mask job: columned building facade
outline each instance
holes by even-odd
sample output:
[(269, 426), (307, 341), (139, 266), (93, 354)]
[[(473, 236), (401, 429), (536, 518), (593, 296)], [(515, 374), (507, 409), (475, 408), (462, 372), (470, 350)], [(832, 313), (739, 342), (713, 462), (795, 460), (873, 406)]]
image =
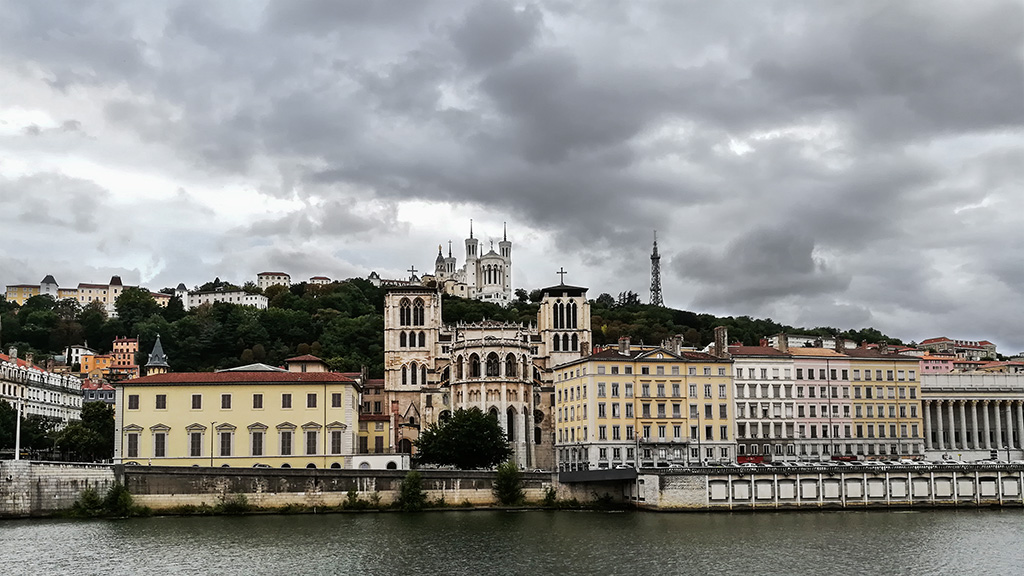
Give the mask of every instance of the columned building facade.
[(922, 377), (922, 404), (925, 433), (925, 450), (931, 459), (959, 459), (967, 460), (993, 458), (1010, 459), (1024, 458), (1024, 376), (1008, 374), (941, 374)]

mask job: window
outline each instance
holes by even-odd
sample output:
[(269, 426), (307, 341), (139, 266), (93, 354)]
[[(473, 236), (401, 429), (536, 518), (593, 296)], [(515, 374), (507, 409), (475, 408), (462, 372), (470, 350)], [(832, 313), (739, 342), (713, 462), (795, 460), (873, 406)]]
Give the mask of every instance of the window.
[(139, 410), (139, 395), (133, 394), (128, 396), (128, 410)]
[(264, 431), (253, 431), (251, 434), (251, 456), (262, 456), (264, 452)]
[(626, 383), (625, 386), (625, 397), (628, 398), (632, 398), (633, 396), (633, 384), (631, 383)]
[(342, 454), (342, 432), (339, 430), (332, 430), (330, 433), (331, 442), (330, 453), (333, 455)]
[(191, 432), (189, 435), (190, 457), (202, 457), (203, 436), (202, 432)]
[[(342, 393), (332, 393), (332, 403), (331, 408), (340, 408), (342, 404)], [(379, 402), (376, 402), (377, 406), (379, 407)], [(377, 412), (379, 412), (379, 408), (378, 408)]]
[(724, 441), (724, 440), (728, 440), (728, 426), (724, 425), (720, 427), (720, 439)]
[(606, 416), (606, 404), (602, 402), (598, 404), (598, 417), (601, 418), (605, 418)]
[(704, 387), (704, 398), (708, 399), (712, 397), (712, 385), (710, 384), (705, 384)]
[(712, 418), (713, 412), (713, 405), (711, 404), (705, 404), (704, 417), (708, 419)]
[(305, 433), (305, 455), (313, 455), (317, 454), (318, 434), (316, 430), (307, 430)]
[(604, 425), (600, 425), (599, 428), (599, 440), (605, 440), (607, 439), (606, 426)]
[(616, 425), (612, 427), (612, 439), (615, 440), (619, 440), (621, 439), (620, 434), (620, 426)]
[(616, 375), (614, 374), (619, 374), (619, 367), (617, 366), (612, 366), (611, 369), (611, 374)]
[(803, 369), (801, 368), (797, 368), (796, 371), (796, 379), (798, 380), (802, 380), (803, 378)]
[(625, 366), (624, 369), (624, 374), (632, 374), (632, 366)]
[(166, 409), (166, 401), (167, 399), (166, 394), (157, 394), (155, 397), (155, 405), (156, 409), (161, 410)]
[(672, 396), (675, 397), (679, 397), (680, 395), (680, 384), (676, 383), (672, 384)]
[(225, 457), (231, 456), (231, 445), (232, 433), (228, 431), (223, 431), (219, 433), (220, 439), (220, 456)]
[(710, 376), (711, 374), (711, 368), (709, 367), (704, 367), (703, 370), (703, 374), (707, 376)]
[(650, 389), (649, 384), (645, 383), (644, 382), (641, 386), (641, 393), (642, 397), (650, 397)]
[(762, 368), (760, 369), (761, 375), (761, 379), (767, 379), (768, 377), (768, 373), (767, 368)]
[(605, 397), (606, 395), (606, 387), (604, 383), (598, 383), (597, 386), (597, 396), (600, 397)]
[(600, 374), (605, 374), (606, 372), (606, 367), (603, 365), (598, 365), (597, 368), (597, 373)]
[(628, 418), (633, 418), (634, 412), (633, 404), (629, 403), (625, 405), (625, 417)]
[(221, 409), (231, 409), (231, 394), (221, 394)]
[(719, 418), (724, 419), (728, 418), (728, 405), (726, 404), (720, 404), (719, 407)]
[(154, 447), (153, 456), (157, 458), (166, 457), (166, 433), (158, 432), (154, 434), (153, 439)]
[(617, 383), (612, 383), (611, 386), (611, 396), (615, 398), (619, 398), (619, 384)]
[(641, 374), (647, 375), (648, 373), (649, 375), (649, 367), (647, 366), (642, 366), (641, 369)]
[(191, 406), (193, 410), (198, 410), (202, 409), (202, 394), (193, 394), (191, 397)]
[(307, 408), (317, 408), (317, 393), (307, 393)]
[(634, 427), (631, 425), (627, 425), (626, 428), (626, 440), (633, 440), (634, 438)]
[(657, 384), (657, 396), (660, 397), (664, 397), (665, 395), (665, 385), (661, 383)]
[(292, 395), (289, 393), (282, 393), (282, 409), (290, 409), (292, 406)]
[(285, 456), (290, 456), (292, 453), (292, 439), (293, 433), (289, 430), (282, 430), (280, 433), (280, 455)]
[(132, 458), (137, 458), (139, 454), (139, 433), (127, 433), (127, 457)]
[(691, 375), (696, 375), (696, 367), (689, 367), (688, 370), (688, 374)]
[(720, 384), (719, 386), (718, 395), (719, 399), (723, 399), (727, 398), (727, 389), (725, 384)]

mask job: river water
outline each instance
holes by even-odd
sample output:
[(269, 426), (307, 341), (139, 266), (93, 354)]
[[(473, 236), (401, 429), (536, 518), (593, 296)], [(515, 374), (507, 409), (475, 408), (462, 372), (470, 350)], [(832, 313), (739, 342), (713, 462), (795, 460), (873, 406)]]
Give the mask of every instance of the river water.
[(590, 574), (727, 574), (759, 575), (884, 574), (933, 575), (943, 574), (1024, 575), (1024, 509), (1003, 510), (854, 511), (711, 514), (695, 513), (504, 512), (498, 511), (215, 517), (166, 517), (102, 521), (33, 520), (0, 521), (0, 574), (231, 574), (449, 575)]

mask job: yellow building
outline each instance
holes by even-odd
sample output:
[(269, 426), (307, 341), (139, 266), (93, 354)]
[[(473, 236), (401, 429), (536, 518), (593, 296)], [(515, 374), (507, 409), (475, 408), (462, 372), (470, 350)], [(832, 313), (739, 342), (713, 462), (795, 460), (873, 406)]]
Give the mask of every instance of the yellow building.
[(356, 379), (333, 372), (287, 371), (262, 365), (249, 366), (213, 373), (160, 373), (117, 383), (115, 451), (115, 462), (178, 466), (250, 467), (260, 465), (275, 467), (350, 468), (358, 422), (359, 389)]
[(668, 467), (708, 461), (735, 460), (735, 453), (732, 361), (707, 353), (647, 347), (631, 347), (628, 338), (622, 338), (618, 346), (555, 367), (556, 460), (560, 471), (611, 468), (620, 465), (647, 467)]
[(16, 303), (20, 306), (25, 304), (28, 299), (34, 296), (40, 295), (40, 285), (20, 284), (14, 285), (7, 285), (6, 290), (5, 297), (8, 302)]
[(113, 362), (113, 357), (108, 354), (96, 355), (98, 354), (83, 354), (81, 357), (80, 373), (90, 379), (99, 379), (106, 378), (110, 373)]
[(916, 357), (892, 354), (883, 346), (879, 348), (860, 347), (843, 351), (849, 360), (850, 382), (852, 389), (852, 434), (858, 455), (867, 459), (880, 458), (919, 457), (924, 454), (924, 447), (920, 381), (918, 375), (920, 359)]

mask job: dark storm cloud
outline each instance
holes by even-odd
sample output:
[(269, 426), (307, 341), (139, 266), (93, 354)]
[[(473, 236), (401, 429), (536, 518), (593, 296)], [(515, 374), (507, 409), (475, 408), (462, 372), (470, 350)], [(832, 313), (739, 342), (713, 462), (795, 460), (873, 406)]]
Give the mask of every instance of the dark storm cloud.
[[(660, 230), (667, 301), (738, 314), (790, 314), (782, 320), (812, 324), (874, 322), (894, 333), (915, 322), (925, 331), (977, 321), (979, 334), (1000, 333), (1002, 322), (1023, 323), (1019, 246), (1023, 246), (1024, 8), (1019, 2), (616, 2), (593, 5), (568, 2), (354, 2), (275, 0), (266, 2), (29, 3), (7, 6), (0, 22), (0, 73), (28, 84), (49, 84), (68, 99), (87, 98), (97, 117), (54, 111), (49, 125), (34, 118), (20, 125), (17, 136), (39, 150), (62, 118), (75, 117), (100, 143), (118, 138), (156, 151), (145, 168), (219, 183), (242, 181), (269, 197), (302, 201), (302, 209), (267, 216), (229, 233), (231, 243), (270, 246), (282, 267), (294, 256), (293, 241), (408, 233), (394, 213), (407, 201), (442, 202), (522, 222), (547, 235), (559, 253), (545, 255), (591, 266), (600, 292), (646, 291), (651, 229)], [(975, 304), (997, 299), (1016, 312), (992, 316)], [(121, 162), (115, 152), (97, 150), (97, 164)], [(405, 255), (371, 267), (401, 269), (409, 258)], [(0, 136), (1, 151), (23, 148), (14, 137)], [(927, 313), (937, 307), (961, 314), (949, 320)], [(357, 261), (338, 249), (338, 267)], [(89, 225), (59, 217), (72, 228)]]
[(51, 233), (63, 236), (69, 232), (86, 233), (99, 231), (106, 202), (109, 196), (108, 192), (92, 182), (51, 173), (42, 173), (15, 179), (0, 178), (0, 204), (8, 207), (0, 218), (0, 222), (7, 220), (8, 226), (29, 227), (51, 227)]

